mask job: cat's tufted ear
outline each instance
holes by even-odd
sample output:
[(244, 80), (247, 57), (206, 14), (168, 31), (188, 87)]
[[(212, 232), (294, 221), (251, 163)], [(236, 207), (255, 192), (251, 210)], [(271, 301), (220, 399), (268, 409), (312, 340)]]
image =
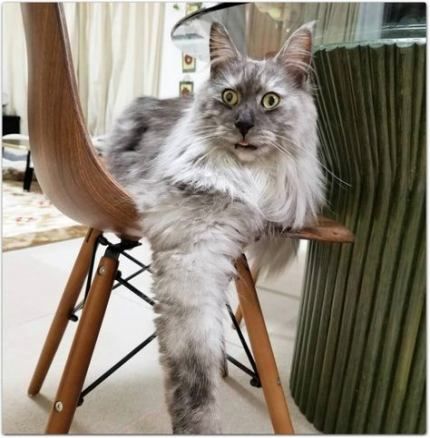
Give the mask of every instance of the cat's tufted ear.
[(241, 57), (240, 53), (237, 49), (224, 26), (216, 22), (211, 25), (209, 46), (211, 66), (211, 74), (228, 62)]
[(312, 52), (312, 37), (315, 24), (315, 20), (303, 25), (299, 28), (291, 35), (277, 54), (274, 59), (284, 65), (290, 75), (298, 86), (303, 85), (307, 78), (311, 68)]

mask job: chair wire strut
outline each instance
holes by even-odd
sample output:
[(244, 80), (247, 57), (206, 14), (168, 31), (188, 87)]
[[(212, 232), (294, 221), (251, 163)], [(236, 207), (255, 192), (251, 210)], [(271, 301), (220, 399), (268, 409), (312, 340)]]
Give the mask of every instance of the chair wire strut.
[[(83, 309), (91, 287), (97, 250), (100, 245), (107, 246), (106, 255), (111, 254), (117, 257), (121, 255), (127, 258), (139, 267), (136, 271), (124, 278), (118, 269), (115, 278), (116, 282), (111, 289), (114, 290), (123, 286), (148, 304), (153, 306), (156, 302), (151, 298), (131, 284), (130, 281), (145, 272), (151, 272), (150, 265), (146, 265), (135, 258), (126, 252), (142, 244), (140, 242), (128, 240), (122, 240), (116, 244), (111, 243), (106, 237), (100, 235), (95, 242), (85, 288), (84, 297), (74, 308), (68, 317), (70, 321), (77, 322), (79, 318), (76, 313)], [(255, 387), (261, 387), (261, 383), (253, 356), (248, 345), (237, 320), (228, 302), (226, 306), (234, 328), (238, 335), (239, 339), (249, 361), (251, 369), (230, 355), (226, 354), (226, 359), (231, 363), (251, 377), (250, 384)], [(116, 371), (152, 342), (156, 337), (156, 333), (154, 332), (111, 367), (93, 382), (83, 389), (80, 395), (78, 406), (82, 405), (86, 396)]]

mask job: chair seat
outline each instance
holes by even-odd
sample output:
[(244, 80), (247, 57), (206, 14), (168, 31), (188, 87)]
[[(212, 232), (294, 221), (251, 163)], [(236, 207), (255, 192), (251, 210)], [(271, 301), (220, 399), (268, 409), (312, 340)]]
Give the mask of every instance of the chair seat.
[(290, 239), (314, 240), (324, 242), (350, 243), (354, 242), (354, 234), (344, 226), (332, 219), (322, 216), (318, 216), (317, 224), (297, 230), (288, 230), (281, 233)]

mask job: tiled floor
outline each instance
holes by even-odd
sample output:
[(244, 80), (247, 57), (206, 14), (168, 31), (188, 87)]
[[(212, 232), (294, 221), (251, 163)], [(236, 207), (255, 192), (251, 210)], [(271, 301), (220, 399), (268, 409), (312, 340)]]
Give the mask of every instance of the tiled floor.
[[(70, 325), (40, 394), (32, 399), (26, 395), (26, 390), (54, 311), (80, 243), (78, 239), (4, 253), (3, 255), (3, 433), (12, 434), (43, 433), (50, 407), (73, 334), (74, 325)], [(164, 401), (162, 372), (158, 362), (156, 340), (88, 396), (76, 413), (70, 433), (169, 434), (170, 430), (169, 420)], [(260, 296), (295, 427), (297, 433), (316, 433), (315, 429), (299, 412), (288, 392), (288, 377), (292, 356), (299, 304), (299, 295), (304, 258), (302, 253), (298, 261), (293, 264), (284, 278), (288, 278), (288, 292), (267, 289), (271, 284), (260, 287)], [(153, 331), (153, 314), (146, 304), (129, 292), (119, 288), (113, 294), (87, 378), (88, 384)], [(261, 389), (251, 387), (247, 376), (230, 364), (230, 375), (221, 386), (223, 429), (225, 433), (238, 434), (272, 433)], [(228, 352), (246, 361), (235, 334), (226, 323), (228, 334)], [(150, 284), (150, 274), (145, 274), (134, 284), (148, 292)], [(148, 260), (148, 249), (145, 245), (135, 250), (139, 258)], [(127, 273), (127, 268), (123, 266), (122, 271)]]

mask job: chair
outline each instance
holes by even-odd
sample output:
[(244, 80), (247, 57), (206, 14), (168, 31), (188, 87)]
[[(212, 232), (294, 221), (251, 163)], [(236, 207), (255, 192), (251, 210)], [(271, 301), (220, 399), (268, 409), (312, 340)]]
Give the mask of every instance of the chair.
[[(122, 239), (120, 245), (109, 245), (99, 263), (88, 293), (50, 415), (46, 431), (50, 433), (68, 433), (76, 409), (118, 268), (119, 256), (123, 249), (134, 247), (142, 236), (138, 223), (137, 209), (130, 197), (107, 172), (92, 146), (82, 115), (74, 76), (65, 20), (61, 4), (53, 3), (22, 3), (22, 7), (28, 55), (28, 121), (32, 157), (41, 188), (55, 206), (68, 216), (89, 227), (65, 288), (50, 328), (28, 390), (30, 396), (38, 394), (52, 362), (91, 266), (95, 245), (103, 232), (113, 232)], [(238, 274), (236, 281), (242, 311), (249, 335), (252, 349), (275, 433), (293, 433), (287, 406), (254, 284), (245, 256), (236, 262)], [(326, 240), (351, 241), (352, 235), (340, 226), (331, 224), (319, 228), (287, 233), (285, 237), (302, 238), (313, 238), (324, 235)], [(338, 233), (328, 238), (330, 232)]]

